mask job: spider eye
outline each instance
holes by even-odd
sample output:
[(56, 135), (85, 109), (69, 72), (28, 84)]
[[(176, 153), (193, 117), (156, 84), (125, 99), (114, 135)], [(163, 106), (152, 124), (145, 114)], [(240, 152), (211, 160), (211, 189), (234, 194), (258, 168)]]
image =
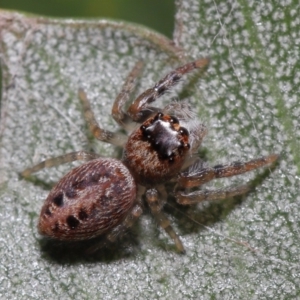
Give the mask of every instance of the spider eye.
[(178, 118), (177, 118), (173, 116), (172, 116), (170, 120), (170, 123), (175, 124), (179, 124), (179, 122)]
[(181, 147), (184, 148), (190, 149), (190, 144), (188, 143), (184, 143), (182, 140), (181, 142)]
[(183, 127), (182, 126), (179, 130), (179, 132), (182, 136), (183, 135), (189, 136), (189, 133), (187, 129)]
[(174, 154), (172, 152), (172, 154), (169, 158), (169, 162), (174, 162)]

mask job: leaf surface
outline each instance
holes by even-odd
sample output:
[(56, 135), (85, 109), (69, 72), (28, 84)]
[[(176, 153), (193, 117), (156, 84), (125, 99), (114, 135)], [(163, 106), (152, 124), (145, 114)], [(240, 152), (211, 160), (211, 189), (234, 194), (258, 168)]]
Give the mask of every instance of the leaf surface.
[[(96, 299), (149, 298), (169, 299), (190, 298), (216, 299), (291, 298), (299, 297), (299, 176), (300, 170), (299, 147), (299, 19), (296, 2), (258, 1), (211, 1), (184, 0), (176, 2), (177, 8), (174, 40), (178, 47), (164, 37), (146, 28), (126, 23), (107, 21), (54, 20), (0, 11), (1, 58), (2, 70), (0, 180), (0, 215), (1, 219), (0, 251), (2, 262), (0, 269), (0, 295), (8, 299), (32, 298)], [(185, 245), (187, 252), (184, 256), (176, 254), (171, 241), (156, 225), (149, 214), (145, 213), (126, 241), (113, 252), (103, 251), (89, 258), (78, 251), (41, 240), (36, 229), (38, 213), (50, 188), (41, 183), (54, 183), (72, 166), (68, 165), (38, 172), (39, 181), (34, 183), (19, 178), (18, 172), (46, 158), (78, 150), (94, 151), (105, 156), (119, 156), (114, 147), (94, 141), (88, 135), (77, 94), (78, 87), (82, 87), (87, 93), (98, 121), (105, 129), (114, 130), (118, 128), (110, 115), (111, 106), (127, 75), (138, 60), (144, 60), (145, 67), (137, 86), (136, 94), (149, 87), (175, 66), (182, 64), (182, 52), (187, 60), (207, 56), (211, 57), (211, 65), (205, 77), (199, 80), (196, 76), (180, 84), (173, 94), (164, 97), (165, 103), (174, 96), (188, 99), (210, 131), (204, 141), (201, 154), (211, 165), (249, 159), (272, 153), (281, 154), (280, 163), (270, 172), (261, 171), (211, 183), (207, 187), (212, 189), (255, 181), (256, 189), (246, 197), (211, 203), (205, 203), (192, 208), (166, 207), (166, 211)]]

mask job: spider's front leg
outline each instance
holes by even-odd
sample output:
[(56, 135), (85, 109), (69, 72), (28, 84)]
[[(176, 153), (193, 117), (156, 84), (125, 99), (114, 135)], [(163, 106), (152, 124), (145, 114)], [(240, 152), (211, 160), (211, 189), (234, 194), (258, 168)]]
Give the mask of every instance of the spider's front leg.
[(166, 232), (173, 240), (177, 249), (180, 253), (185, 253), (185, 250), (183, 245), (180, 239), (172, 227), (169, 220), (166, 216), (162, 211), (162, 206), (159, 200), (158, 195), (158, 191), (155, 189), (148, 189), (146, 193), (146, 199), (150, 209), (154, 217), (158, 223)]
[(80, 88), (78, 94), (82, 103), (84, 114), (85, 119), (88, 125), (91, 132), (95, 138), (101, 141), (109, 143), (118, 146), (124, 146), (125, 142), (126, 142), (127, 138), (126, 136), (119, 133), (115, 133), (101, 128), (97, 122), (95, 118), (94, 114), (91, 108), (90, 103), (85, 92), (81, 89)]
[(176, 193), (177, 203), (184, 205), (188, 205), (208, 200), (217, 200), (244, 194), (248, 192), (252, 187), (248, 185), (244, 185), (239, 187), (230, 187), (230, 188), (212, 191), (208, 190), (200, 190), (189, 193), (184, 192), (180, 189), (190, 188), (199, 186), (216, 178), (229, 177), (245, 173), (258, 168), (275, 163), (278, 159), (278, 155), (272, 154), (258, 159), (254, 159), (243, 163), (239, 162), (235, 162), (229, 165), (217, 165), (213, 167), (204, 168), (195, 166), (191, 166), (187, 171), (180, 174), (178, 180), (177, 189), (179, 189)]
[(123, 127), (129, 126), (127, 125), (132, 122), (132, 120), (128, 115), (128, 114), (123, 111), (123, 108), (128, 100), (132, 92), (135, 87), (135, 83), (136, 79), (140, 74), (142, 70), (143, 64), (140, 60), (139, 62), (137, 62), (132, 70), (127, 77), (125, 83), (124, 83), (120, 92), (117, 96), (114, 102), (112, 109), (112, 115), (114, 119), (117, 123)]
[(191, 72), (196, 69), (199, 69), (204, 72), (207, 68), (209, 63), (209, 58), (203, 58), (198, 60), (188, 63), (172, 71), (159, 81), (151, 88), (147, 90), (137, 97), (137, 99), (133, 102), (129, 108), (127, 113), (131, 117), (133, 121), (138, 122), (142, 122), (152, 114), (156, 110), (148, 105), (153, 102), (174, 86), (179, 82), (183, 75)]

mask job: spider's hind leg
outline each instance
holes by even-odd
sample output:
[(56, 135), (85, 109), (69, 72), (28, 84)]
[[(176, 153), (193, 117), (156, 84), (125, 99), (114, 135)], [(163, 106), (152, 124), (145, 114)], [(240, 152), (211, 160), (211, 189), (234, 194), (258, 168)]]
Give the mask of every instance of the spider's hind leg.
[(256, 169), (268, 165), (270, 165), (276, 162), (279, 155), (273, 154), (267, 156), (245, 162), (234, 162), (230, 164), (226, 165), (217, 165), (213, 167), (201, 168), (203, 167), (192, 166), (186, 171), (179, 174), (178, 183), (178, 187), (185, 188), (197, 187), (214, 179), (234, 176), (242, 174)]
[(189, 205), (196, 204), (203, 201), (209, 201), (220, 200), (234, 197), (247, 194), (251, 189), (251, 185), (241, 185), (243, 186), (234, 187), (230, 187), (225, 189), (211, 190), (198, 190), (194, 192), (187, 193), (183, 192), (177, 192), (176, 195), (177, 203), (181, 205)]
[(176, 233), (171, 225), (169, 220), (166, 216), (162, 211), (162, 206), (158, 198), (158, 191), (155, 189), (148, 189), (146, 193), (146, 199), (152, 213), (154, 217), (158, 223), (166, 232), (173, 240), (177, 249), (180, 253), (185, 253), (185, 250), (183, 245), (179, 237)]
[(138, 202), (131, 210), (130, 212), (123, 222), (115, 227), (115, 228), (105, 235), (101, 241), (93, 245), (86, 250), (86, 254), (91, 254), (102, 248), (105, 248), (115, 244), (116, 241), (123, 236), (129, 228), (133, 226), (133, 225), (141, 215), (143, 211), (141, 206)]
[(30, 175), (39, 171), (45, 168), (49, 168), (61, 165), (70, 162), (76, 161), (78, 160), (87, 161), (95, 159), (99, 157), (99, 155), (94, 153), (90, 153), (83, 151), (76, 151), (78, 152), (73, 152), (59, 156), (52, 158), (47, 159), (34, 166), (30, 168), (28, 168), (23, 171), (22, 171), (20, 175), (25, 178), (30, 176)]
[(278, 155), (272, 154), (268, 156), (248, 161), (243, 163), (237, 162), (227, 165), (216, 165), (218, 166), (203, 168), (199, 163), (199, 167), (197, 167), (197, 163), (189, 168), (188, 170), (180, 174), (178, 180), (176, 196), (178, 204), (189, 205), (203, 201), (218, 200), (245, 194), (251, 190), (251, 185), (245, 185), (216, 190), (199, 190), (192, 192), (187, 192), (182, 189), (187, 189), (200, 186), (205, 183), (217, 178), (229, 177), (245, 173), (258, 168), (275, 163), (278, 159)]

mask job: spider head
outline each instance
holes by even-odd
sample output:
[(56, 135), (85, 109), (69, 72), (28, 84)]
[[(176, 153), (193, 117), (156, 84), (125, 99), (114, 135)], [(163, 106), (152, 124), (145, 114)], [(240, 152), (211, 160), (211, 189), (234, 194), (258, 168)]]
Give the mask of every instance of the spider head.
[(153, 150), (157, 152), (158, 157), (163, 160), (168, 160), (171, 162), (173, 161), (175, 156), (179, 154), (183, 154), (190, 147), (188, 142), (189, 134), (186, 128), (180, 127), (178, 119), (176, 117), (168, 115), (164, 115), (161, 113), (157, 113), (155, 117), (151, 118), (140, 127), (140, 129), (142, 132), (144, 140), (151, 144)]
[(189, 139), (189, 134), (188, 130), (180, 125), (179, 121), (175, 116), (165, 115), (160, 112), (148, 119), (136, 130), (130, 135), (125, 148), (123, 160), (139, 184), (150, 185), (162, 183), (174, 177), (180, 170), (185, 160), (186, 155), (190, 148)]

